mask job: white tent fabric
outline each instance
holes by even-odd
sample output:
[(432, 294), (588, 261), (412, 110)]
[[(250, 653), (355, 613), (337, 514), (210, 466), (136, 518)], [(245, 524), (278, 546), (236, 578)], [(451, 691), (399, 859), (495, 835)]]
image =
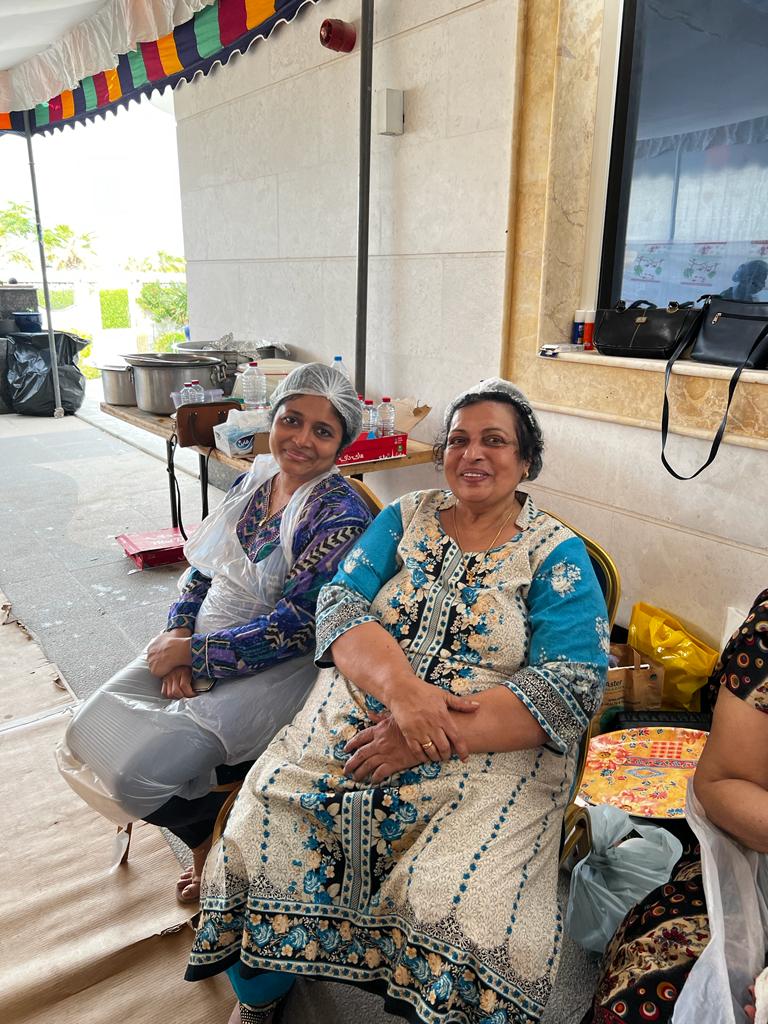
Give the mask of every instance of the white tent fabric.
[(211, 4), (212, 0), (84, 0), (0, 0), (0, 110), (7, 111), (30, 109), (67, 89), (74, 89), (80, 80), (116, 66), (118, 55), (133, 51), (138, 43), (156, 40), (190, 19), (198, 11)]

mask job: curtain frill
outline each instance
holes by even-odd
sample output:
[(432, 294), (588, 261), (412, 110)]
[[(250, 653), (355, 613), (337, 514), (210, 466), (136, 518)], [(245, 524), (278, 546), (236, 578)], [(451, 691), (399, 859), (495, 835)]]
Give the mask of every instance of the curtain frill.
[(667, 151), (680, 149), (684, 152), (703, 151), (714, 147), (739, 144), (756, 144), (768, 141), (768, 116), (757, 118), (691, 132), (648, 139), (640, 139), (636, 142), (635, 159), (648, 159), (656, 157)]
[(192, 18), (195, 13), (212, 4), (215, 0), (110, 0), (97, 13), (79, 24), (46, 50), (8, 70), (0, 71), (0, 111), (18, 111), (30, 109), (67, 90), (74, 89), (81, 80), (117, 66), (119, 55), (135, 50), (139, 43), (157, 40)]

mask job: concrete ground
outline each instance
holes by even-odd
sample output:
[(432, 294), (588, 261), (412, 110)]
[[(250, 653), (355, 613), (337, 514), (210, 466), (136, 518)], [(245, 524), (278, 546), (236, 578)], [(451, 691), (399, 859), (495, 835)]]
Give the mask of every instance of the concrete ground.
[[(164, 441), (99, 412), (100, 383), (89, 381), (88, 396), (78, 416), (56, 419), (0, 415), (0, 590), (10, 599), (15, 617), (37, 637), (50, 661), (56, 664), (77, 696), (84, 698), (136, 655), (163, 626), (181, 566), (160, 567), (138, 572), (114, 539), (116, 535), (170, 526)], [(292, 995), (284, 1024), (380, 1024), (397, 1019), (382, 1012), (380, 999), (346, 986), (300, 982)], [(555, 989), (544, 1018), (545, 1024), (578, 1024), (595, 987), (596, 962), (567, 938)], [(199, 520), (200, 508), (196, 455), (180, 451), (177, 464), (184, 519), (190, 525)], [(223, 489), (232, 481), (228, 474), (213, 477), (220, 467), (211, 465), (212, 479)], [(220, 499), (221, 490), (210, 488), (212, 506)]]

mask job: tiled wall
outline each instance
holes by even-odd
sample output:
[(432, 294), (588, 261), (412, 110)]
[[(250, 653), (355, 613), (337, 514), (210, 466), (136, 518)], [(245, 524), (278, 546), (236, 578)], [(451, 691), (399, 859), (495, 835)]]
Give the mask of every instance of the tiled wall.
[[(563, 340), (573, 310), (581, 305), (581, 278), (585, 250), (589, 184), (600, 169), (591, 164), (596, 118), (597, 71), (604, 6), (617, 0), (540, 0), (528, 8), (521, 88), (520, 159), (512, 201), (517, 213), (515, 238), (510, 259), (510, 332), (505, 362), (508, 370), (541, 408), (547, 444), (543, 473), (532, 489), (542, 505), (600, 541), (613, 556), (622, 575), (622, 601), (618, 621), (627, 624), (633, 603), (641, 599), (668, 608), (719, 647), (730, 607), (745, 610), (768, 583), (768, 450), (724, 443), (713, 465), (692, 482), (672, 479), (660, 463), (660, 430), (634, 427), (621, 420), (660, 423), (662, 374), (604, 366), (587, 367), (536, 356), (541, 342)], [(724, 408), (724, 382), (689, 377), (676, 380), (673, 392), (673, 421), (703, 428), (712, 436)], [(741, 383), (732, 414), (732, 426), (759, 446), (768, 426), (768, 385)], [(672, 464), (688, 474), (703, 462), (710, 448), (706, 441), (674, 434), (667, 450)], [(591, 410), (598, 418), (579, 416), (578, 410)]]
[[(412, 395), (436, 409), (417, 435), (431, 441), (443, 404), (467, 383), (497, 373), (501, 343), (518, 16), (518, 0), (377, 0), (373, 84), (405, 91), (406, 129), (402, 137), (373, 136), (367, 378), (369, 394)], [(299, 358), (326, 360), (340, 352), (352, 369), (355, 343), (359, 50), (341, 56), (319, 46), (318, 31), (323, 17), (359, 20), (360, 0), (325, 0), (224, 68), (175, 92), (192, 336), (211, 339), (230, 329), (243, 339), (273, 338), (292, 345)], [(387, 496), (435, 482), (433, 470), (378, 475), (377, 488)]]

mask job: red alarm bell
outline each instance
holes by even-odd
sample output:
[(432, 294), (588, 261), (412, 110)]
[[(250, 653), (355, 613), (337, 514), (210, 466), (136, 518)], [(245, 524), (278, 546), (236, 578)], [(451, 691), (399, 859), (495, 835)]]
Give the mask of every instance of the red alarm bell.
[(354, 24), (337, 19), (327, 19), (322, 22), (320, 29), (320, 42), (325, 47), (338, 52), (349, 52), (353, 50), (356, 40), (356, 30)]

